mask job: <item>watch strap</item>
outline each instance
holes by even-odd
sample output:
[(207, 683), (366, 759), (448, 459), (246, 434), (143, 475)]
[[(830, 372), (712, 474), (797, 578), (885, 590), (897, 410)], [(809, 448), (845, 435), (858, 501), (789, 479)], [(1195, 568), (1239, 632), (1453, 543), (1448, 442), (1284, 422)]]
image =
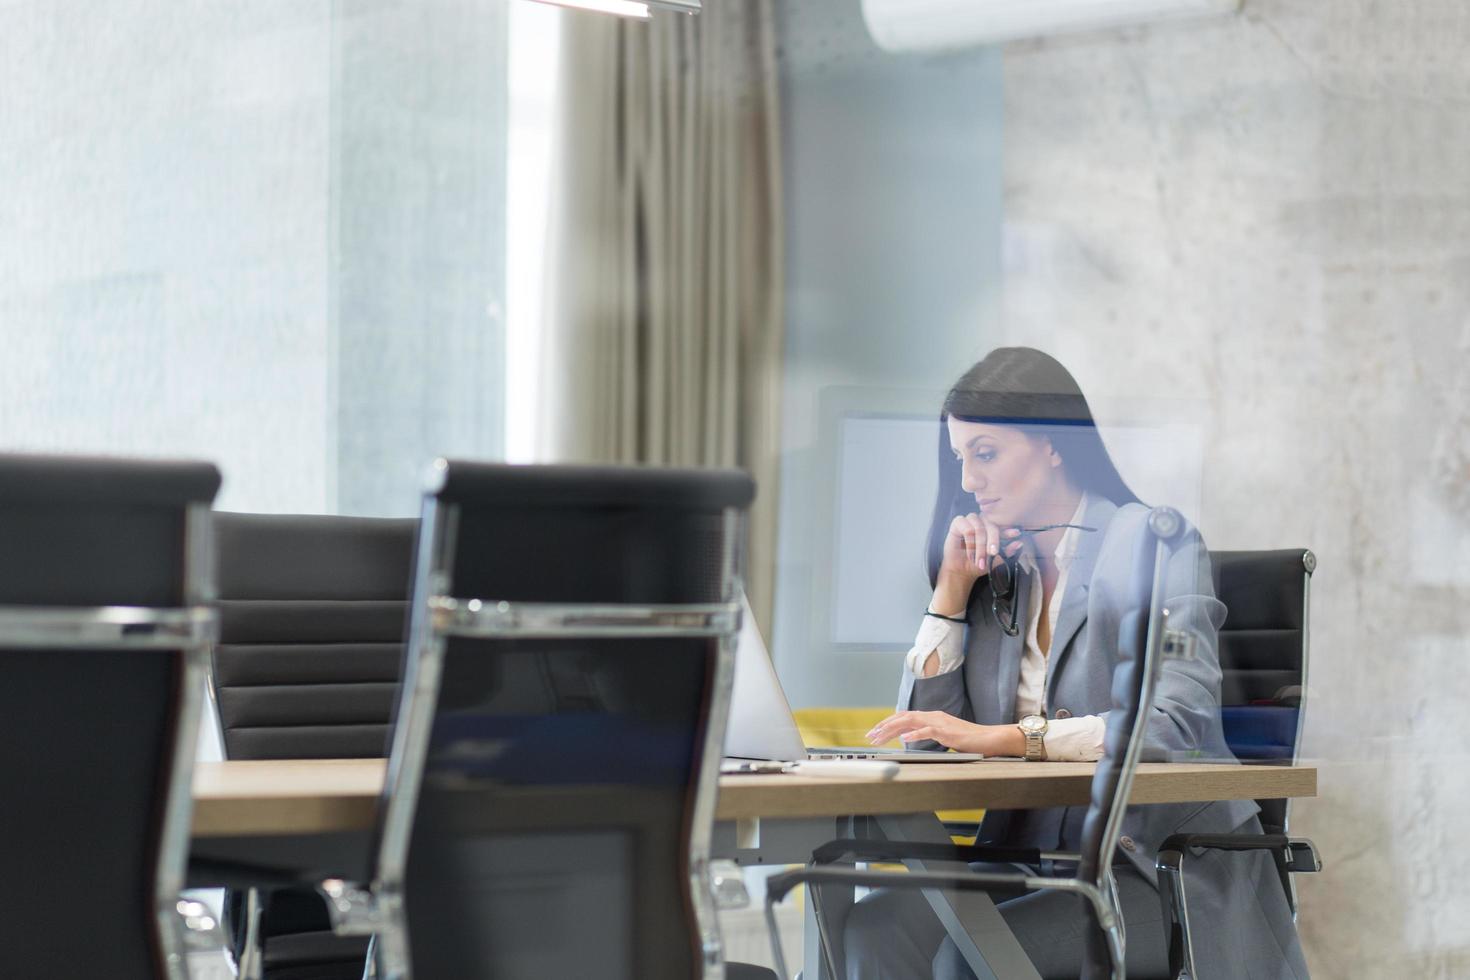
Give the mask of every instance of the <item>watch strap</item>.
[(1046, 761), (1046, 755), (1043, 732), (1025, 732), (1026, 750), (1024, 758), (1028, 761)]
[[(1025, 749), (1024, 760), (1029, 761), (1045, 761), (1047, 757), (1044, 740), (1045, 734), (1049, 727), (1044, 716), (1040, 716), (1040, 722), (1039, 730), (1032, 730), (1025, 725), (1017, 724), (1025, 740)], [(1034, 716), (1028, 716), (1024, 721), (1032, 723)]]

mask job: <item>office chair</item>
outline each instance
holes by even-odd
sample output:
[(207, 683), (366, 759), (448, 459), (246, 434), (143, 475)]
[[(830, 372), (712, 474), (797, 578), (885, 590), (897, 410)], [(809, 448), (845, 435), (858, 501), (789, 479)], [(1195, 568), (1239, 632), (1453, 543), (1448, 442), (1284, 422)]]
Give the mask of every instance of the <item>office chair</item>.
[[(212, 662), (212, 688), (226, 757), (239, 760), (385, 757), (402, 663), (410, 577), (418, 520), (309, 515), (215, 514), (220, 626)], [(241, 980), (359, 980), (364, 970), (368, 938), (335, 935), (324, 901), (313, 886), (237, 888), (226, 906), (237, 927), (235, 945)], [(237, 876), (249, 882), (248, 869)]]
[[(778, 973), (787, 976), (773, 908), (797, 884), (807, 884), (809, 900), (820, 902), (820, 885), (985, 891), (1001, 886), (1066, 890), (1078, 896), (1088, 918), (1082, 979), (1124, 976), (1124, 939), (1111, 867), (1147, 727), (1138, 721), (1150, 712), (1161, 660), (1167, 657), (1188, 656), (1189, 645), (1166, 631), (1164, 603), (1168, 559), (1183, 533), (1184, 523), (1176, 511), (1162, 507), (1152, 510), (1134, 556), (1129, 608), (1120, 627), (1120, 658), (1115, 671), (1102, 759), (1097, 763), (1078, 854), (1044, 854), (1037, 850), (966, 845), (928, 844), (856, 839), (833, 841), (814, 852), (812, 865), (766, 879), (766, 916)], [(1077, 862), (1076, 875), (1069, 877), (1035, 876), (1019, 872), (929, 871), (894, 873), (829, 866), (840, 860), (901, 861), (1016, 862), (1037, 865), (1044, 859)], [(839, 938), (829, 934), (825, 917), (816, 909), (820, 944), (827, 973), (837, 977), (834, 953)]]
[(509, 466), (440, 461), (426, 491), (410, 613), (409, 647), (370, 885), (324, 884), (342, 932), (375, 932), (373, 962), (381, 980), (595, 976), (604, 980), (689, 980), (718, 970), (721, 954), (707, 865), (734, 643), (739, 624), (740, 544), (753, 485), (742, 472)]
[[(1294, 763), (1298, 759), (1306, 703), (1309, 632), (1310, 581), (1316, 566), (1315, 554), (1305, 548), (1269, 551), (1216, 552), (1212, 556), (1216, 593), (1229, 610), (1219, 636), (1219, 655), (1222, 671), (1222, 721), (1227, 743), (1242, 762), (1266, 764)], [(1271, 851), (1294, 916), (1298, 906), (1293, 874), (1321, 871), (1321, 863), (1314, 844), (1309, 839), (1288, 837), (1290, 799), (1258, 800), (1263, 834), (1173, 835), (1162, 843), (1157, 859), (1158, 880), (1168, 936), (1171, 978), (1198, 978), (1190, 942), (1190, 924), (1183, 877), (1188, 855), (1208, 851)]]
[(0, 828), (5, 854), (0, 880), (0, 976), (15, 980), (105, 976), (125, 980), (185, 980), (191, 926), (213, 926), (206, 915), (180, 916), (192, 811), (191, 779), (214, 615), (205, 605), (213, 584), (208, 554), (210, 506), (221, 478), (211, 464), (0, 455), (0, 773), (5, 778)]

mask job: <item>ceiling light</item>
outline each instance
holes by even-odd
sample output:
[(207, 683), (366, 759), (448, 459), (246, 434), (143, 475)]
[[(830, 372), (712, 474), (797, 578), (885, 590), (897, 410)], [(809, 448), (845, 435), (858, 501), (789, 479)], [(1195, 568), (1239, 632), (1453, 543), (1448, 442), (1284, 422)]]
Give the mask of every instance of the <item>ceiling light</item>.
[(646, 18), (650, 17), (650, 8), (674, 11), (691, 14), (698, 14), (701, 10), (701, 0), (538, 0), (538, 2), (629, 17)]

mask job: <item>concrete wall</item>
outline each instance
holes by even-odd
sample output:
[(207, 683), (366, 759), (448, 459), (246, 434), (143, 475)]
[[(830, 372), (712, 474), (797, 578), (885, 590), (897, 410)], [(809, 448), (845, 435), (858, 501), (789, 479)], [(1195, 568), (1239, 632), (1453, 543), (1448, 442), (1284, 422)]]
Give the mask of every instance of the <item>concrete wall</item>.
[(227, 476), (220, 503), (241, 508), (323, 510), (330, 506), (327, 280), (330, 3), (318, 2), (237, 5), (24, 0), (0, 5), (0, 387), (0, 449), (75, 450), (203, 456), (219, 461)]
[[(988, 347), (1000, 294), (1000, 61), (995, 51), (936, 58), (886, 55), (866, 35), (857, 0), (804, 0), (777, 5), (787, 212), (787, 310), (779, 546), (774, 624), (762, 624), (787, 691), (794, 704), (884, 704), (893, 700), (900, 657), (892, 651), (834, 650), (830, 618), (835, 519), (839, 501), (839, 460), (832, 444), (834, 414), (842, 408), (937, 413), (945, 388)], [(911, 592), (915, 629), (927, 595), (919, 531), (907, 562), (892, 569), (894, 587)], [(875, 529), (894, 515), (873, 513)]]
[(1470, 621), (1470, 438), (1470, 124), (1470, 11), (1458, 0), (1247, 0), (1241, 17), (1008, 47), (1005, 54), (1006, 339), (1046, 347), (1073, 368), (1087, 391), (1106, 397), (1140, 393), (1204, 404), (1206, 444), (1202, 527), (1214, 548), (1309, 545), (1321, 558), (1314, 587), (1308, 753), (1322, 760), (1320, 799), (1297, 805), (1293, 830), (1315, 838), (1325, 854), (1326, 873), (1301, 879), (1301, 928), (1316, 977), (1456, 977), (1470, 975), (1470, 854), (1459, 842), (1470, 794), (1467, 633)]
[(0, 448), (203, 456), (226, 472), (220, 507), (270, 511), (409, 513), (415, 511), (418, 470), (434, 453), (498, 453), (502, 413), (499, 387), (503, 276), (505, 4), (465, 0), (330, 3), (318, 0), (226, 4), (164, 0), (7, 0), (0, 5)]
[(331, 181), (334, 215), (332, 304), (336, 360), (337, 508), (348, 514), (417, 514), (424, 465), (435, 457), (498, 458), (503, 444), (507, 83), (507, 3), (481, 0), (415, 0), (386, 4), (373, 0), (350, 0), (339, 5), (333, 79), (335, 132)]

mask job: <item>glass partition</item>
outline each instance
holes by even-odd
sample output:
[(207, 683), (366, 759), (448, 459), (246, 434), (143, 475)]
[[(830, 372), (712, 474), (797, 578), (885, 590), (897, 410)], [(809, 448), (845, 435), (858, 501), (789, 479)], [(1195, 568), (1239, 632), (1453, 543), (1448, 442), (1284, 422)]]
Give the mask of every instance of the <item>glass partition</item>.
[[(1203, 740), (1218, 733), (1241, 763), (1310, 766), (1317, 782), (1284, 829), (1315, 841), (1325, 867), (1281, 890), (1298, 912), (1264, 911), (1318, 977), (1458, 976), (1470, 972), (1469, 904), (1454, 819), (1470, 790), (1463, 761), (1470, 493), (1470, 193), (1467, 189), (1470, 13), (1451, 0), (1068, 1), (704, 0), (695, 16), (656, 3), (633, 18), (522, 0), (236, 4), (9, 1), (0, 18), (0, 450), (204, 456), (221, 464), (223, 509), (401, 515), (417, 513), (423, 466), (437, 456), (747, 468), (760, 485), (750, 524), (747, 594), (786, 694), (811, 741), (857, 742), (899, 709), (941, 710), (912, 694), (952, 686), (951, 714), (1000, 756), (1025, 752), (1019, 721), (1034, 712), (1065, 734), (1048, 761), (1095, 761), (1121, 629), (1106, 583), (1140, 503), (1175, 507), (1191, 531), (1170, 614), (1197, 646), (1192, 666), (1168, 665), (1157, 710), (1168, 758), (1231, 761)], [(1168, 825), (1217, 832), (1287, 824), (1281, 808), (1233, 798)], [(1024, 435), (1026, 467), (1002, 478), (949, 421)], [(984, 549), (1010, 530), (1033, 535), (1015, 592), (998, 597)], [(1082, 423), (1122, 484), (1080, 482), (1063, 434)], [(1157, 833), (1131, 853), (1130, 903), (1153, 903)], [(765, 959), (764, 925), (728, 913), (726, 944), (736, 958)], [(602, 869), (629, 858), (628, 843), (600, 840), (573, 854)], [(995, 394), (1065, 399), (1061, 416), (984, 401)], [(944, 941), (917, 912), (928, 970)], [(1067, 847), (1078, 810), (1040, 828)], [(804, 911), (779, 909), (794, 954)], [(1245, 901), (1214, 878), (1220, 909)], [(969, 375), (998, 350), (1008, 368)], [(1264, 949), (1227, 931), (1222, 949)]]

